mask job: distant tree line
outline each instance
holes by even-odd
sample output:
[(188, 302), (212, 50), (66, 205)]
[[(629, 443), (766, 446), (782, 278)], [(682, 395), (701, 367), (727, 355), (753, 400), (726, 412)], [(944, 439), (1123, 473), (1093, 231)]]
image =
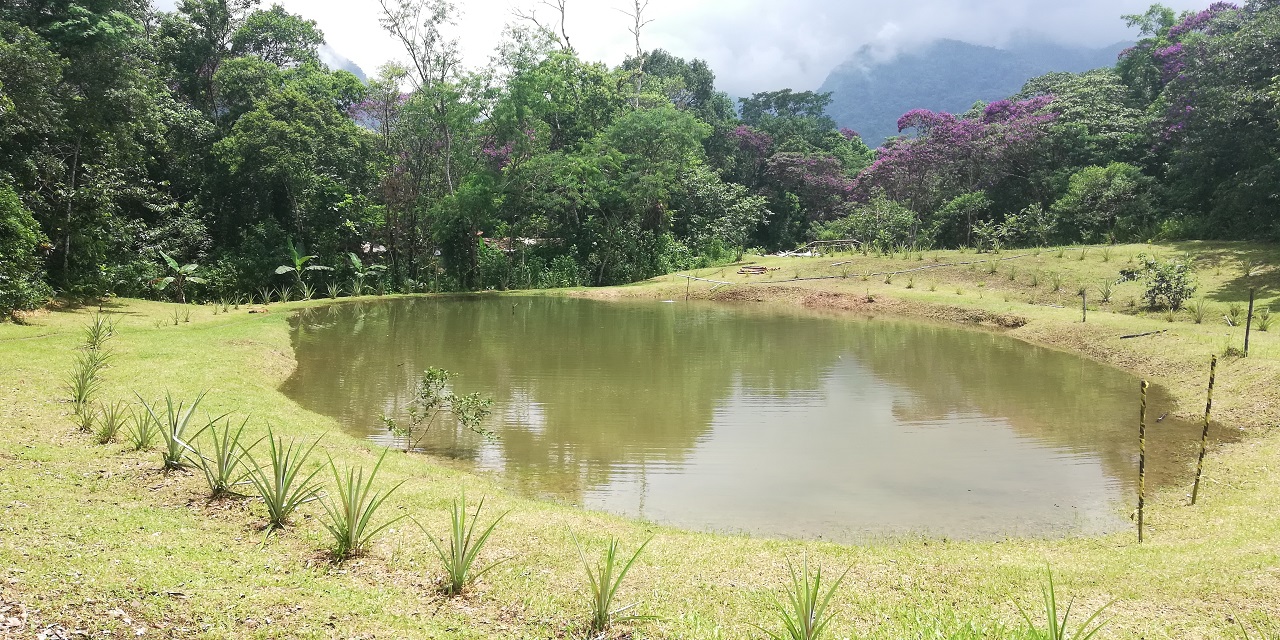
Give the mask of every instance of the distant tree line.
[[(561, 26), (529, 16), (508, 28), (490, 66), (467, 69), (449, 30), (457, 11), (449, 0), (383, 0), (382, 26), (404, 47), (407, 65), (385, 65), (369, 82), (320, 62), (323, 35), (312, 21), (251, 0), (181, 0), (175, 12), (156, 12), (146, 0), (12, 0), (0, 11), (0, 313), (36, 306), (52, 295), (89, 299), (107, 294), (213, 299), (282, 287), (436, 291), (618, 284), (681, 269), (733, 261), (749, 248), (779, 249), (834, 236), (887, 245), (1002, 246), (1172, 238), (1278, 238), (1280, 228), (1280, 1), (1262, 0), (1179, 14), (1160, 6), (1127, 19), (1143, 36), (1111, 69), (1033, 78), (1019, 94), (957, 114), (912, 110), (897, 123), (902, 134), (875, 151), (825, 115), (831, 95), (785, 90), (756, 94), (733, 105), (704, 62), (640, 48), (644, 16), (633, 16), (637, 53), (616, 67), (581, 60)], [(172, 286), (175, 264), (188, 271), (185, 290)]]

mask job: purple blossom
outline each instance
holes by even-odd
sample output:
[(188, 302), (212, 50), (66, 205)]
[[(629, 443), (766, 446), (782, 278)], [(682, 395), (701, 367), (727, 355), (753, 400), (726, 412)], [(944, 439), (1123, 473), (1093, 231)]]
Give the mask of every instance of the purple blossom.
[(746, 125), (741, 125), (729, 134), (730, 138), (737, 140), (738, 145), (741, 150), (752, 154), (758, 157), (764, 157), (768, 155), (773, 146), (773, 138), (766, 133), (758, 131)]
[(1237, 5), (1227, 2), (1215, 2), (1206, 10), (1186, 16), (1183, 21), (1171, 28), (1168, 33), (1169, 38), (1175, 38), (1194, 31), (1203, 31), (1207, 33), (1211, 33), (1209, 26), (1212, 20), (1221, 12), (1240, 9)]
[(1183, 56), (1186, 48), (1180, 43), (1176, 43), (1168, 47), (1157, 49), (1153, 52), (1153, 56), (1156, 62), (1160, 65), (1163, 79), (1167, 82), (1175, 78), (1182, 72), (1185, 67), (1185, 62)]
[(848, 128), (840, 128), (839, 133), (847, 140), (852, 140), (855, 138), (861, 138), (860, 134), (856, 131), (852, 129)]

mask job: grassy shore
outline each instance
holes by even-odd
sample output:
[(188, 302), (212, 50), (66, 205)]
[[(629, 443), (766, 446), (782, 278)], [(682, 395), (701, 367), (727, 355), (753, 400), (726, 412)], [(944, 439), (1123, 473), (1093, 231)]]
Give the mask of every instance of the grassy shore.
[[(1214, 638), (1239, 636), (1243, 620), (1254, 638), (1280, 616), (1280, 411), (1280, 327), (1254, 334), (1249, 358), (1225, 357), (1219, 364), (1215, 411), (1222, 427), (1242, 430), (1238, 442), (1211, 450), (1198, 506), (1186, 506), (1189, 487), (1170, 488), (1148, 502), (1149, 541), (1138, 546), (1131, 531), (1103, 537), (962, 542), (922, 538), (853, 546), (688, 532), (518, 497), (493, 478), (468, 474), (418, 455), (388, 454), (379, 482), (404, 483), (388, 502), (384, 518), (407, 513), (441, 536), (447, 528), (447, 505), (464, 487), (470, 497), (487, 494), (492, 515), (510, 510), (482, 556), (507, 560), (460, 598), (446, 598), (437, 589), (441, 573), (425, 535), (404, 520), (380, 537), (367, 556), (338, 565), (329, 562), (322, 508), (311, 502), (287, 531), (267, 537), (263, 505), (250, 499), (209, 502), (199, 473), (163, 473), (159, 451), (136, 453), (120, 442), (101, 446), (75, 428), (62, 383), (94, 308), (44, 312), (22, 325), (0, 324), (0, 621), (25, 611), (24, 635), (50, 627), (153, 637), (582, 637), (588, 614), (585, 579), (570, 532), (594, 553), (615, 535), (627, 552), (654, 536), (619, 593), (619, 602), (656, 619), (614, 629), (614, 637), (689, 638), (764, 637), (756, 625), (777, 629), (770, 605), (787, 578), (787, 559), (807, 558), (832, 570), (852, 567), (834, 602), (830, 637), (940, 637), (968, 626), (978, 631), (958, 637), (1027, 637), (1018, 607), (1037, 609), (1046, 566), (1052, 566), (1060, 599), (1075, 598), (1077, 613), (1111, 604), (1103, 638)], [(1178, 398), (1178, 413), (1193, 416), (1203, 408), (1208, 359), (1242, 345), (1243, 331), (1222, 320), (1252, 285), (1265, 288), (1261, 304), (1276, 305), (1277, 271), (1242, 277), (1239, 259), (1280, 264), (1277, 248), (1228, 243), (1003, 252), (996, 256), (954, 252), (811, 258), (751, 258), (772, 271), (744, 276), (734, 266), (687, 273), (733, 286), (667, 277), (628, 287), (570, 292), (594, 297), (699, 298), (796, 304), (848, 313), (921, 316), (968, 323), (1115, 364), (1166, 386)], [(171, 393), (188, 399), (208, 390), (202, 411), (248, 418), (253, 440), (271, 424), (279, 435), (314, 441), (339, 465), (373, 466), (382, 451), (295, 404), (276, 390), (293, 369), (288, 311), (321, 302), (272, 305), (264, 315), (200, 307), (175, 327), (171, 305), (129, 300), (105, 307), (120, 322), (100, 399), (128, 401)], [(1142, 311), (1139, 283), (1118, 284), (1105, 304), (1097, 290), (1140, 253), (1188, 254), (1197, 260), (1200, 292), (1212, 308), (1200, 325), (1189, 315)], [(1089, 321), (1081, 324), (1078, 287), (1088, 287)], [(1165, 331), (1127, 340), (1121, 335)]]

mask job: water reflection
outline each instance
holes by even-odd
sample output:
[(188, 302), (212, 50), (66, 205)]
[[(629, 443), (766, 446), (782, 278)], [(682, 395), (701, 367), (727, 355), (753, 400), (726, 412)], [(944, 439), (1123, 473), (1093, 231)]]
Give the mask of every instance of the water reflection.
[[(1033, 347), (990, 333), (908, 322), (823, 317), (772, 309), (740, 309), (706, 305), (601, 302), (575, 299), (494, 297), (339, 304), (305, 313), (295, 320), (294, 344), (299, 367), (283, 389), (305, 407), (335, 417), (353, 431), (381, 437), (380, 416), (401, 414), (417, 375), (429, 365), (458, 372), (457, 392), (478, 391), (495, 396), (495, 442), (452, 430), (439, 430), (429, 438), (428, 450), (501, 472), (519, 490), (688, 527), (841, 539), (917, 530), (960, 538), (1098, 531), (1123, 526), (1116, 500), (1134, 491), (1137, 380), (1120, 371), (1056, 351)], [(1183, 468), (1197, 429), (1165, 420), (1152, 436), (1149, 483), (1168, 482)], [(1153, 416), (1164, 412), (1170, 402), (1157, 388), (1151, 402)]]

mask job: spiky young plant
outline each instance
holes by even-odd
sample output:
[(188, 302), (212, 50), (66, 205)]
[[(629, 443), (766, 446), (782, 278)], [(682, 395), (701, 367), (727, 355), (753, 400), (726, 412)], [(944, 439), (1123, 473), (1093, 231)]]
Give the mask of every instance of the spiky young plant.
[(94, 435), (95, 442), (104, 445), (111, 443), (123, 427), (126, 421), (128, 407), (127, 403), (121, 401), (114, 403), (100, 405), (97, 414), (97, 428)]
[(1063, 277), (1061, 273), (1055, 271), (1050, 273), (1051, 284), (1052, 286), (1052, 291), (1057, 292), (1061, 290), (1063, 282)]
[(320, 488), (313, 480), (323, 467), (318, 466), (308, 474), (304, 475), (304, 466), (321, 439), (306, 447), (291, 439), (287, 444), (283, 438), (276, 438), (269, 425), (267, 440), (269, 448), (269, 458), (266, 464), (259, 464), (250, 453), (251, 468), (250, 479), (268, 510), (268, 530), (272, 531), (286, 527), (289, 520), (298, 507), (318, 499)]
[(386, 456), (385, 451), (366, 479), (363, 468), (349, 468), (344, 478), (330, 457), (329, 466), (333, 473), (337, 498), (321, 501), (330, 520), (324, 524), (334, 540), (333, 555), (339, 561), (363, 553), (375, 536), (405, 516), (399, 516), (375, 527), (372, 520), (385, 501), (404, 481), (384, 491), (374, 491), (373, 486), (378, 471)]
[(269, 287), (265, 287), (258, 288), (258, 297), (263, 305), (267, 305), (271, 303), (273, 296), (273, 290)]
[(1256, 327), (1258, 331), (1265, 332), (1269, 331), (1272, 320), (1272, 314), (1269, 307), (1263, 306), (1256, 314), (1257, 318)]
[(138, 409), (133, 412), (129, 428), (126, 433), (130, 444), (135, 451), (149, 450), (159, 436), (159, 426), (155, 421), (151, 413), (143, 409)]
[(165, 401), (165, 410), (163, 414), (158, 413), (159, 403), (150, 404), (135, 392), (144, 409), (159, 427), (160, 435), (164, 442), (163, 461), (165, 470), (179, 470), (188, 466), (187, 454), (196, 452), (190, 442), (221, 417), (210, 420), (193, 433), (190, 431), (197, 408), (206, 394), (202, 392), (187, 406), (184, 401), (176, 400), (171, 393), (166, 392)]
[(832, 615), (827, 611), (838, 588), (848, 574), (848, 569), (828, 587), (824, 591), (821, 566), (811, 572), (806, 553), (799, 572), (789, 559), (788, 566), (791, 579), (786, 591), (786, 599), (775, 598), (774, 606), (784, 628), (779, 632), (764, 630), (774, 640), (817, 640), (832, 620)]
[(291, 300), (293, 293), (292, 288), (287, 285), (280, 288), (277, 293), (278, 300), (282, 303), (287, 303)]
[(1109, 303), (1113, 295), (1114, 287), (1114, 283), (1109, 279), (1104, 278), (1099, 285), (1100, 301), (1104, 303)]
[(65, 381), (65, 387), (76, 415), (82, 417), (88, 415), (91, 411), (89, 404), (93, 398), (101, 390), (102, 382), (99, 375), (112, 355), (104, 349), (92, 349), (82, 351), (76, 355), (72, 368)]
[(445, 574), (442, 589), (447, 595), (459, 595), (470, 584), (498, 566), (502, 561), (492, 563), (483, 568), (476, 568), (475, 562), (498, 524), (505, 518), (508, 512), (501, 514), (476, 536), (476, 530), (485, 499), (481, 499), (474, 514), (469, 517), (467, 511), (465, 493), (459, 499), (452, 502), (450, 511), (451, 523), (447, 546), (440, 543), (419, 523), (415, 522), (431, 542), (442, 564)]
[(247, 446), (242, 445), (243, 435), (249, 419), (245, 419), (233, 433), (231, 422), (227, 421), (219, 428), (211, 422), (208, 428), (209, 436), (207, 445), (195, 444), (193, 453), (190, 457), (193, 463), (201, 469), (209, 487), (211, 500), (230, 495), (239, 495), (235, 488), (249, 482), (247, 478), (251, 470), (249, 462), (249, 453), (262, 439)]
[(1033, 635), (1044, 640), (1089, 640), (1098, 634), (1108, 621), (1098, 619), (1102, 614), (1114, 601), (1109, 602), (1093, 612), (1073, 633), (1069, 629), (1069, 615), (1074, 602), (1074, 598), (1068, 602), (1060, 618), (1052, 572), (1049, 570), (1047, 584), (1041, 587), (1044, 603), (1044, 627), (1037, 624), (1021, 606), (1017, 606)]
[(1196, 324), (1202, 324), (1205, 318), (1209, 313), (1209, 306), (1208, 301), (1201, 297), (1194, 300), (1188, 306), (1188, 310)]
[(337, 299), (340, 295), (341, 292), (340, 287), (336, 282), (330, 282), (327, 286), (327, 294), (330, 299)]
[(622, 615), (637, 606), (638, 602), (613, 610), (613, 601), (624, 578), (648, 544), (652, 541), (652, 537), (641, 544), (628, 560), (623, 561), (619, 553), (619, 545), (616, 538), (610, 537), (608, 545), (600, 562), (594, 565), (588, 561), (582, 546), (571, 532), (572, 537), (587, 576), (591, 609), (590, 629), (592, 633), (600, 633), (616, 623), (648, 619), (650, 616)]
[(100, 313), (95, 313), (91, 320), (84, 328), (84, 349), (88, 351), (102, 351), (109, 339), (115, 335), (116, 323), (104, 314)]

